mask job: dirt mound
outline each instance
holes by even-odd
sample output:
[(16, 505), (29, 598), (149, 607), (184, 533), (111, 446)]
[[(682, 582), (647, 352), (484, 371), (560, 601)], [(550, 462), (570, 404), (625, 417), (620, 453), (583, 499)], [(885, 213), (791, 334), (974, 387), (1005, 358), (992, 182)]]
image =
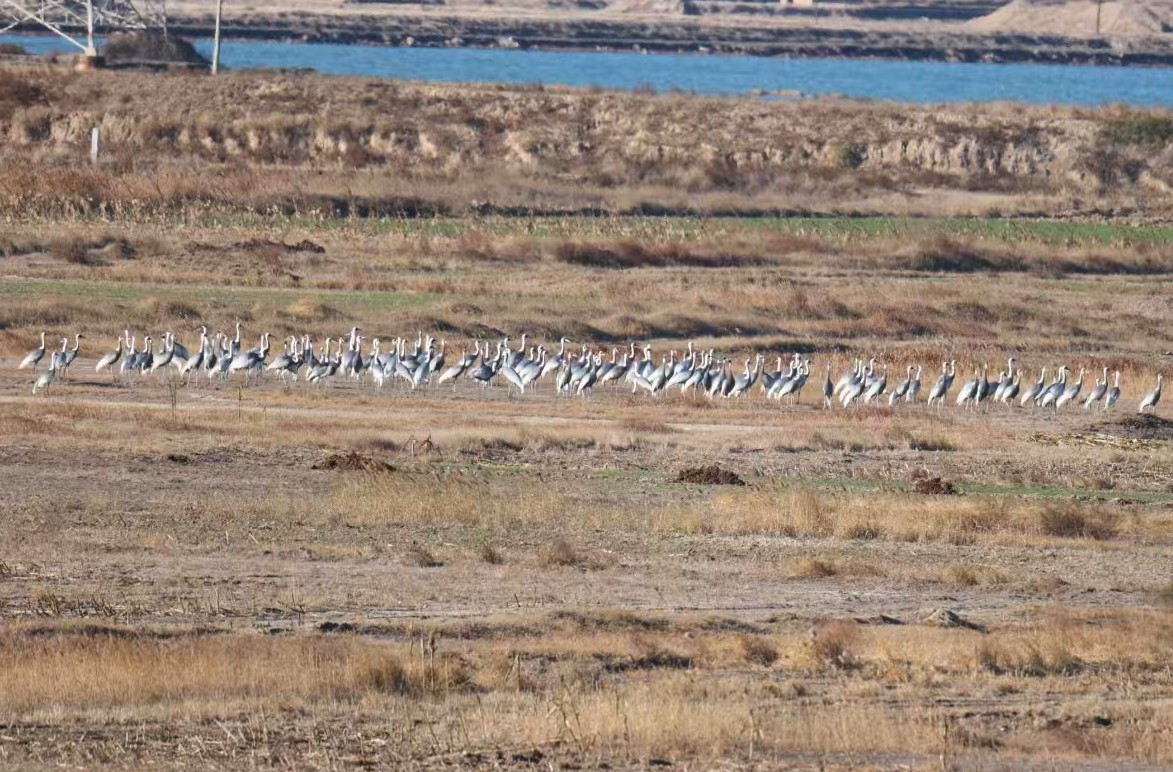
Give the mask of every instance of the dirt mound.
[(356, 452), (352, 451), (348, 453), (338, 454), (330, 453), (322, 463), (314, 465), (313, 469), (319, 469), (343, 471), (358, 471), (376, 473), (394, 471), (394, 467), (386, 462), (364, 456)]
[(1173, 422), (1153, 414), (1145, 414), (1129, 415), (1115, 421), (1107, 422), (1096, 427), (1097, 431), (1102, 434), (1127, 439), (1152, 440), (1168, 441), (1173, 440)]
[(199, 65), (209, 65), (208, 61), (187, 41), (172, 35), (165, 37), (157, 33), (143, 32), (113, 34), (108, 39), (103, 53), (108, 63), (115, 64), (121, 63), (160, 62)]
[(678, 475), (674, 482), (710, 485), (733, 485), (742, 486), (746, 484), (737, 474), (716, 465), (684, 469)]
[(970, 29), (983, 32), (1016, 32), (1034, 35), (1059, 35), (1069, 37), (1097, 36), (1097, 15), (1099, 35), (1110, 36), (1157, 36), (1173, 31), (1173, 0), (1118, 0), (1105, 2), (1100, 6), (1093, 0), (1015, 0), (996, 11), (967, 23)]
[(925, 473), (917, 471), (912, 474), (909, 481), (909, 490), (915, 493), (929, 495), (955, 495), (957, 491), (952, 483), (939, 477), (929, 476)]
[(939, 608), (930, 610), (920, 616), (920, 624), (928, 626), (947, 628), (961, 628), (984, 631), (984, 627), (965, 619), (952, 610)]
[(251, 239), (237, 242), (232, 246), (237, 249), (248, 251), (257, 251), (276, 250), (291, 253), (302, 253), (325, 254), (325, 248), (309, 240), (304, 240), (295, 244), (290, 244), (264, 239)]

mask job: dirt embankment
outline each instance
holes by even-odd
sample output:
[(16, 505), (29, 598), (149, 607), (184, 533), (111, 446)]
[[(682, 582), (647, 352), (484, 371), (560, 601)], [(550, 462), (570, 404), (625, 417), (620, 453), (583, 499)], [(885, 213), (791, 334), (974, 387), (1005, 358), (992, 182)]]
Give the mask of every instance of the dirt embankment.
[[(618, 14), (607, 16), (578, 16), (564, 19), (492, 18), (477, 16), (358, 16), (307, 18), (252, 17), (234, 20), (224, 30), (231, 38), (424, 47), (501, 47), (546, 50), (586, 50), (709, 53), (775, 57), (887, 59), (974, 62), (1032, 62), (1078, 64), (1173, 65), (1173, 36), (1146, 38), (1119, 45), (1080, 36), (1050, 35), (1023, 29), (1005, 30), (967, 29), (962, 23), (934, 29), (872, 27), (846, 28), (816, 24), (773, 26), (728, 19), (719, 24), (697, 21), (695, 16), (664, 14), (659, 18)], [(197, 17), (178, 20), (173, 26), (177, 33), (193, 37), (211, 36), (211, 19)]]
[[(26, 73), (0, 80), (0, 198), (52, 191), (84, 198), (151, 196), (153, 188), (131, 189), (132, 181), (163, 168), (249, 170), (248, 189), (233, 192), (240, 201), (275, 193), (309, 171), (345, 176), (349, 198), (377, 197), (383, 189), (418, 199), (412, 208), (426, 212), (438, 198), (437, 186), (465, 186), (452, 195), (465, 207), (543, 201), (611, 209), (622, 191), (633, 206), (654, 208), (680, 199), (680, 194), (721, 196), (720, 206), (734, 210), (836, 202), (871, 195), (950, 189), (960, 195), (1075, 196), (1086, 209), (1126, 206), (1158, 216), (1173, 192), (1173, 113), (1014, 107), (912, 107), (827, 100), (788, 102), (515, 87), (433, 86), (303, 75), (236, 73), (216, 80), (194, 75)], [(83, 158), (92, 126), (101, 127), (105, 159), (96, 171), (77, 172), (72, 162)], [(182, 189), (207, 201), (234, 191), (194, 187), (202, 178), (184, 172)], [(409, 173), (353, 185), (353, 172), (410, 169)], [(495, 195), (488, 184), (529, 189), (527, 196)], [(319, 193), (327, 190), (328, 176), (313, 183)]]
[(970, 22), (967, 27), (973, 31), (987, 33), (1003, 33), (1010, 32), (1039, 35), (1055, 35), (1073, 38), (1104, 36), (1116, 39), (1127, 38), (1159, 38), (1173, 31), (1173, 0), (1110, 0), (1104, 3), (1093, 0), (1014, 0), (998, 10)]

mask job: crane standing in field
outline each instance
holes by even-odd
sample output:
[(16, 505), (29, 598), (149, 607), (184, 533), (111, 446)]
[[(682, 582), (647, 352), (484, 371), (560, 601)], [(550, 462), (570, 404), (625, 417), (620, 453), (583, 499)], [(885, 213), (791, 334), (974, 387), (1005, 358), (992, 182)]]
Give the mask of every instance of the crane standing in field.
[(40, 334), (40, 347), (27, 353), (18, 366), (19, 369), (31, 368), (35, 374), (37, 366), (44, 356), (46, 352), (46, 332), (42, 331)]
[(1114, 384), (1112, 388), (1108, 390), (1104, 398), (1104, 412), (1113, 407), (1118, 400), (1121, 392), (1119, 384), (1120, 382), (1120, 371), (1116, 369), (1114, 376)]
[(39, 390), (43, 391), (46, 396), (50, 386), (54, 381), (56, 374), (56, 370), (55, 363), (51, 363), (50, 368), (39, 376), (36, 380), (32, 388), (32, 394), (35, 395)]
[(80, 340), (85, 336), (80, 333), (75, 333), (75, 340), (73, 348), (63, 352), (60, 369), (63, 380), (67, 373), (69, 368), (78, 357), (80, 345)]
[(1144, 413), (1146, 408), (1152, 408), (1154, 412), (1157, 405), (1161, 399), (1163, 375), (1158, 374), (1155, 389), (1147, 394), (1141, 401), (1138, 409), (1138, 413)]
[(117, 376), (113, 367), (121, 359), (123, 348), (123, 339), (120, 337), (116, 339), (116, 349), (107, 353), (101, 357), (95, 366), (95, 372), (100, 373), (104, 370), (109, 370), (116, 379)]

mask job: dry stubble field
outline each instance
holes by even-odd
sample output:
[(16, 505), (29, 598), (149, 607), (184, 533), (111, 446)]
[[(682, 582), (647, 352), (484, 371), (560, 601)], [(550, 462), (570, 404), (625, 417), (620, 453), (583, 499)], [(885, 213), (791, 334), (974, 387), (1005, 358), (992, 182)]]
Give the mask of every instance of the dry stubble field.
[[(1131, 420), (1139, 394), (1165, 360), (1159, 348), (1171, 312), (1160, 274), (932, 273), (880, 266), (880, 236), (811, 257), (809, 245), (771, 264), (597, 267), (518, 247), (517, 224), (486, 220), (427, 237), (433, 260), (410, 254), (412, 238), (377, 224), (202, 226), (194, 232), (61, 224), (62, 243), (8, 257), (0, 307), (4, 329), (0, 570), (2, 758), (20, 763), (362, 765), (678, 765), (919, 766), (1168, 764), (1171, 758), (1169, 568), (1173, 523), (1168, 424)], [(1027, 365), (1121, 366), (1126, 392), (1114, 414), (908, 408), (822, 411), (811, 388), (801, 404), (642, 398), (616, 388), (582, 400), (555, 398), (547, 383), (521, 400), (466, 384), (417, 392), (341, 382), (325, 388), (199, 384), (173, 390), (150, 375), (131, 387), (92, 374), (92, 363), (124, 326), (193, 339), (197, 321), (224, 328), (244, 318), (247, 332), (340, 334), (356, 323), (383, 339), (424, 327), (445, 336), (453, 353), (473, 337), (525, 331), (619, 341), (650, 336), (681, 348), (675, 328), (729, 353), (806, 351), (840, 371), (854, 353), (876, 355), (895, 369), (956, 356), (963, 367), (1015, 353)], [(80, 365), (45, 398), (31, 398), (16, 362), (40, 328), (88, 333)], [(715, 462), (743, 476), (746, 487), (674, 483), (680, 470)], [(642, 243), (655, 252), (659, 222), (566, 222), (575, 244), (584, 229), (647, 227)], [(285, 245), (316, 237), (324, 254), (248, 246), (244, 234)], [(944, 478), (959, 495), (915, 493), (918, 475)], [(250, 282), (244, 278), (277, 265), (300, 279)], [(369, 469), (330, 468), (353, 452)], [(227, 283), (195, 273), (195, 260)]]
[[(1135, 419), (1136, 402), (1169, 363), (1168, 227), (1107, 222), (969, 220), (476, 217), (370, 221), (218, 210), (175, 217), (50, 213), (10, 217), (0, 243), (0, 760), (18, 768), (181, 766), (620, 768), (1150, 768), (1173, 764), (1173, 576), (1173, 491), (1168, 422)], [(385, 340), (422, 329), (446, 339), (450, 358), (474, 340), (529, 334), (620, 346), (633, 339), (680, 351), (688, 340), (734, 357), (801, 352), (838, 373), (856, 356), (875, 356), (895, 374), (921, 363), (931, 384), (942, 358), (958, 359), (959, 377), (1015, 354), (1032, 381), (1041, 365), (1121, 369), (1125, 394), (1113, 413), (907, 407), (822, 411), (812, 382), (801, 403), (645, 397), (607, 388), (584, 400), (556, 398), (547, 382), (521, 399), (467, 384), (417, 391), (355, 383), (173, 386), (154, 375), (127, 386), (93, 374), (93, 362), (124, 328), (158, 337), (169, 328), (191, 346), (199, 323), (226, 330), (239, 318), (249, 346), (261, 332), (343, 335), (354, 324)], [(14, 365), (41, 332), (87, 334), (80, 363), (42, 399)], [(744, 486), (675, 482), (681, 470), (716, 463), (742, 477)]]

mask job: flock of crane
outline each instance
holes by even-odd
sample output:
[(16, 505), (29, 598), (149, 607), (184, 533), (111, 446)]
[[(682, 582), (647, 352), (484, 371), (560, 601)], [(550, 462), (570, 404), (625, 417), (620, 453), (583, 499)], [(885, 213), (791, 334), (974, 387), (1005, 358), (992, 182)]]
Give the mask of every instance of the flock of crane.
[[(695, 350), (691, 342), (678, 360), (676, 350), (656, 359), (649, 344), (611, 348), (609, 355), (584, 343), (577, 351), (566, 348), (572, 341), (562, 337), (556, 349), (529, 345), (525, 333), (514, 350), (508, 337), (494, 344), (476, 342), (454, 362), (448, 364), (445, 341), (419, 333), (414, 341), (399, 336), (385, 350), (377, 337), (364, 355), (362, 330), (356, 327), (346, 336), (325, 340), (320, 348), (307, 336), (289, 338), (282, 353), (270, 359), (270, 335), (262, 334), (256, 348), (242, 349), (240, 322), (236, 323), (234, 337), (202, 328), (194, 353), (167, 331), (156, 350), (153, 337), (145, 336), (141, 350), (128, 330), (96, 362), (95, 371), (128, 381), (153, 373), (191, 385), (200, 377), (222, 382), (239, 375), (243, 386), (259, 382), (268, 372), (287, 384), (300, 378), (319, 387), (340, 377), (358, 381), (369, 379), (377, 389), (401, 379), (409, 389), (437, 386), (466, 377), (485, 388), (499, 382), (522, 395), (550, 378), (558, 395), (587, 397), (595, 388), (631, 386), (632, 391), (660, 395), (675, 389), (716, 399), (748, 396), (757, 384), (766, 398), (798, 402), (810, 377), (812, 361), (796, 354), (786, 362), (780, 355), (773, 371), (766, 371), (764, 354), (743, 361), (743, 372), (735, 372), (734, 360)], [(1120, 398), (1120, 372), (1116, 370), (1110, 386), (1107, 366), (1085, 394), (1083, 367), (1074, 380), (1068, 367), (1060, 365), (1048, 381), (1046, 367), (1041, 368), (1037, 381), (1023, 383), (1024, 374), (1012, 356), (995, 381), (989, 378), (989, 366), (978, 368), (956, 393), (956, 405), (970, 409), (984, 402), (1058, 409), (1079, 403), (1086, 409), (1110, 410)], [(828, 363), (820, 390), (824, 406), (914, 403), (921, 393), (922, 367), (909, 365), (898, 384), (889, 381), (888, 367), (859, 359), (835, 382)], [(36, 372), (47, 355), (48, 368), (35, 377), (32, 393), (46, 392), (58, 377), (64, 379), (78, 357), (83, 334), (61, 339), (60, 349), (48, 350), (46, 333), (41, 333), (41, 346), (29, 352), (18, 367)], [(926, 404), (940, 408), (950, 398), (956, 375), (956, 361), (947, 361), (927, 395)], [(1162, 375), (1157, 375), (1155, 388), (1140, 400), (1138, 412), (1156, 408), (1161, 398)]]

